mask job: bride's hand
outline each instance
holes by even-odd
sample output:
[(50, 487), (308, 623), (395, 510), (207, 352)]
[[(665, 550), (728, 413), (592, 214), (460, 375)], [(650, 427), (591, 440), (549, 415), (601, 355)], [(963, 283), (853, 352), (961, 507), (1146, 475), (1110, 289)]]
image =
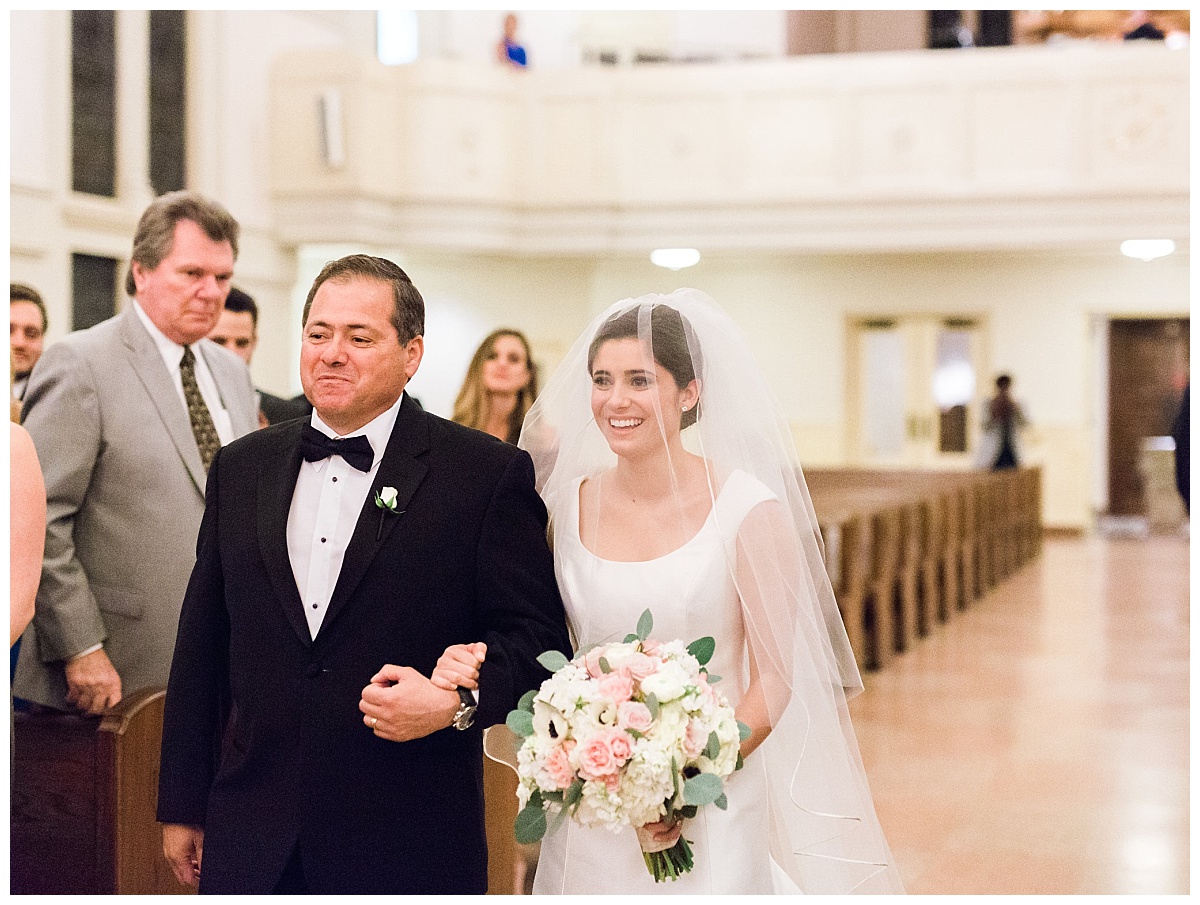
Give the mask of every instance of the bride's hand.
[(642, 852), (650, 853), (667, 850), (677, 843), (682, 831), (682, 819), (671, 822), (661, 821), (644, 825), (635, 829)]
[(479, 675), (478, 668), (484, 661), (486, 656), (486, 644), (481, 641), (470, 644), (459, 644), (448, 647), (438, 661), (430, 680), (436, 687), (447, 690), (454, 690), (460, 686), (469, 689), (476, 689), (478, 685), (477, 680)]

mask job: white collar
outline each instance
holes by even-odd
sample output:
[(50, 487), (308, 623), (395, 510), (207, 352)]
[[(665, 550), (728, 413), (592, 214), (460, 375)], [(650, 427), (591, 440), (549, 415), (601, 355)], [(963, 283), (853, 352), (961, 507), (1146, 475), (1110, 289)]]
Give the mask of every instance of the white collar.
[(169, 339), (154, 323), (135, 298), (130, 297), (130, 302), (140, 321), (147, 330), (165, 361), (173, 361), (177, 363), (181, 361), (184, 353), (184, 346)]
[[(389, 441), (404, 397), (402, 393), (392, 406), (361, 428), (346, 436), (366, 435), (370, 443), (373, 451), (372, 467), (378, 464)], [(345, 439), (322, 420), (314, 407), (309, 424), (322, 433), (336, 439)]]

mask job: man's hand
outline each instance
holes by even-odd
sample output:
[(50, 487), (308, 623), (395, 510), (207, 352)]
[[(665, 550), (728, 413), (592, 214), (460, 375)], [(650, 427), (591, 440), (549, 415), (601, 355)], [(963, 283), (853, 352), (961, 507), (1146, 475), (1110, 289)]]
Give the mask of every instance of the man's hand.
[(198, 888), (203, 850), (204, 834), (203, 828), (198, 826), (174, 824), (163, 824), (163, 846), (164, 854), (176, 877), (181, 884)]
[(66, 699), (84, 713), (98, 715), (120, 702), (122, 696), (121, 679), (105, 652), (102, 648), (66, 662), (65, 667), (65, 676), (68, 687)]
[(449, 726), (458, 708), (459, 700), (455, 692), (437, 688), (424, 676), (412, 668), (387, 664), (372, 678), (371, 684), (364, 688), (360, 702), (364, 724), (381, 738), (401, 742), (420, 738)]

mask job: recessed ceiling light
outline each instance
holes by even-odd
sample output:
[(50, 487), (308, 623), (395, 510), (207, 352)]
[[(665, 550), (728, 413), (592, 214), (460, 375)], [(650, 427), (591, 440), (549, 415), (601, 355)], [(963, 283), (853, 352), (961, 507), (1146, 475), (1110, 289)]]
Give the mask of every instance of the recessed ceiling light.
[(655, 265), (674, 270), (678, 270), (695, 265), (700, 259), (700, 254), (698, 250), (689, 248), (666, 248), (654, 250), (649, 257)]
[(1148, 261), (1171, 254), (1175, 249), (1175, 243), (1168, 239), (1133, 239), (1122, 242), (1120, 249), (1123, 255)]

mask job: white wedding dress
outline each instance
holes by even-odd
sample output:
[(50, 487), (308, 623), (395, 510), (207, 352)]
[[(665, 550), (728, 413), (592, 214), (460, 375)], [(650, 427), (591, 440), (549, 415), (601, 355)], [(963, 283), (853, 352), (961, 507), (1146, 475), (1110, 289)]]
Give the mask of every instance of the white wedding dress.
[[(561, 521), (555, 558), (560, 588), (577, 647), (620, 640), (635, 630), (640, 615), (649, 607), (654, 618), (652, 637), (661, 641), (680, 639), (687, 643), (708, 635), (716, 640), (716, 651), (706, 668), (723, 679), (717, 686), (735, 707), (746, 683), (747, 663), (741, 608), (729, 568), (739, 525), (754, 506), (775, 498), (766, 485), (738, 470), (727, 479), (702, 529), (683, 546), (659, 558), (640, 562), (603, 561), (584, 547), (579, 536), (579, 479), (564, 497), (562, 511), (552, 514)], [(694, 853), (694, 868), (676, 880), (656, 884), (647, 869), (634, 831), (627, 828), (618, 833), (565, 820), (543, 839), (533, 889), (534, 894), (765, 894), (801, 891), (771, 862), (767, 784), (762, 759), (749, 756), (744, 767), (726, 781), (727, 811), (709, 804), (682, 827)]]

